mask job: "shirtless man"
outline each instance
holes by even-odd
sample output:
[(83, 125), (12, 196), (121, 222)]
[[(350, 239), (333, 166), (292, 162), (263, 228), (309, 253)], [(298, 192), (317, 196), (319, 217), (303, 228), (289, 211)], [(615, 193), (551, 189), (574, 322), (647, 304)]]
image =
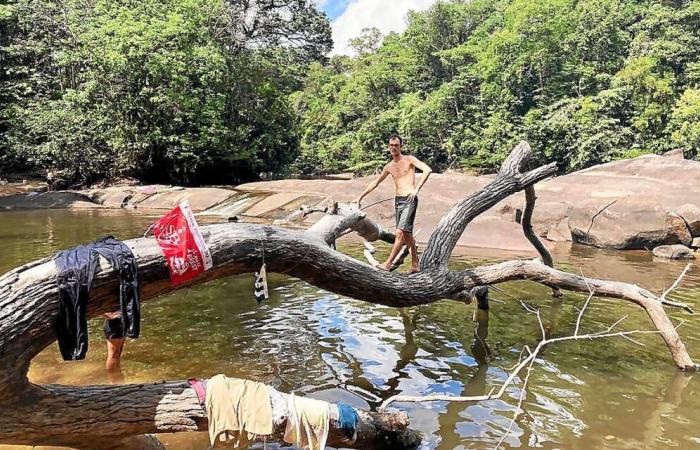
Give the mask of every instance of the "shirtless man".
[[(413, 224), (418, 203), (418, 193), (427, 180), (432, 171), (430, 167), (413, 156), (403, 155), (401, 151), (402, 147), (402, 138), (397, 135), (391, 135), (389, 139), (388, 150), (393, 160), (386, 165), (378, 178), (369, 185), (361, 195), (353, 201), (359, 205), (362, 199), (379, 185), (388, 175), (392, 175), (396, 189), (395, 205), (396, 213), (396, 229), (394, 245), (386, 262), (376, 267), (382, 270), (389, 270), (391, 263), (395, 258), (404, 244), (408, 247), (412, 258), (410, 273), (419, 272), (418, 257), (415, 242), (413, 235)], [(422, 170), (423, 174), (417, 187), (415, 181), (415, 168)]]

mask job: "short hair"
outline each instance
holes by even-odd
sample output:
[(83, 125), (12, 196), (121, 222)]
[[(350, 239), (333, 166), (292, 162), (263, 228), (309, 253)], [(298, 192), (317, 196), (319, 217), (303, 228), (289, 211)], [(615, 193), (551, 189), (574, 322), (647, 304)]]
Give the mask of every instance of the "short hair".
[(393, 135), (390, 135), (388, 140), (389, 142), (394, 139), (398, 139), (400, 143), (401, 147), (403, 144), (403, 140), (400, 135), (396, 134), (391, 134)]

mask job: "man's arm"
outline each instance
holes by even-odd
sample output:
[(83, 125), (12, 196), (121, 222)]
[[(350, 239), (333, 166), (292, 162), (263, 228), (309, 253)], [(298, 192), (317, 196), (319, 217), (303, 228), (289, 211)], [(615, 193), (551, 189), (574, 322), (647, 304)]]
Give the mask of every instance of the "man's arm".
[(359, 207), (362, 199), (373, 190), (390, 174), (388, 170), (386, 165), (381, 174), (371, 183), (367, 187), (361, 195), (356, 198), (353, 202), (358, 204)]
[(412, 156), (410, 156), (412, 164), (418, 169), (422, 171), (422, 175), (420, 180), (414, 191), (410, 196), (412, 198), (418, 195), (419, 191), (425, 183), (432, 172), (432, 169), (428, 165), (416, 158)]

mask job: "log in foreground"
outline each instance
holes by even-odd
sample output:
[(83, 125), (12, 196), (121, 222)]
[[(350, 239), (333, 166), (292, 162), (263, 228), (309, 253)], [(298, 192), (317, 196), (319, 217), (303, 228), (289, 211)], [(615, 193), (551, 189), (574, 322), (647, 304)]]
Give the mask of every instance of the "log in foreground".
[[(522, 173), (531, 150), (524, 141), (515, 148), (493, 181), (457, 204), (445, 215), (431, 236), (421, 262), (422, 271), (414, 274), (378, 271), (367, 264), (332, 249), (335, 239), (350, 230), (362, 232), (365, 238), (392, 241), (394, 236), (374, 224), (361, 212), (346, 205), (334, 209), (330, 218), (304, 232), (254, 224), (234, 223), (201, 227), (215, 263), (212, 269), (183, 287), (233, 275), (252, 272), (259, 268), (264, 254), (268, 270), (297, 277), (317, 286), (339, 294), (375, 303), (398, 307), (429, 303), (442, 299), (468, 299), (473, 288), (513, 280), (531, 280), (556, 288), (627, 300), (644, 308), (667, 345), (676, 364), (681, 370), (695, 370), (695, 366), (657, 296), (637, 286), (621, 282), (591, 279), (561, 271), (535, 260), (517, 260), (460, 271), (449, 271), (447, 262), (461, 233), (474, 218), (508, 196), (555, 174), (556, 166), (552, 164)], [(55, 341), (54, 328), (58, 307), (55, 264), (50, 260), (40, 260), (15, 269), (0, 278), (0, 404), (0, 443), (76, 445), (88, 438), (93, 440), (122, 438), (137, 434), (205, 430), (208, 424), (191, 390), (182, 381), (132, 385), (79, 387), (31, 384), (27, 378), (28, 365), (39, 352)], [(125, 241), (137, 258), (142, 284), (142, 301), (147, 301), (173, 290), (163, 256), (154, 238), (141, 238)], [(388, 439), (410, 446), (413, 434), (405, 425), (404, 419), (391, 413), (367, 414), (367, 436), (371, 444), (358, 434), (358, 442), (341, 444), (346, 447), (371, 448)], [(105, 261), (101, 261), (88, 306), (88, 318), (116, 309), (118, 303), (117, 276)], [(373, 441), (371, 430), (381, 439)]]
[[(0, 409), (4, 415), (0, 430), (3, 442), (33, 445), (41, 444), (91, 448), (105, 447), (126, 436), (153, 433), (192, 431), (206, 431), (208, 424), (206, 413), (200, 404), (193, 389), (184, 381), (131, 385), (70, 387), (53, 385), (31, 386), (24, 394), (24, 402), (13, 405), (12, 410)], [(363, 449), (372, 448), (416, 448), (420, 442), (420, 434), (408, 428), (408, 417), (404, 412), (380, 413), (357, 410), (359, 418), (355, 439), (348, 439), (340, 429), (333, 427), (337, 424), (332, 420), (327, 445), (338, 447)], [(282, 441), (286, 421), (275, 427), (269, 440)], [(285, 399), (288, 394), (280, 393)]]

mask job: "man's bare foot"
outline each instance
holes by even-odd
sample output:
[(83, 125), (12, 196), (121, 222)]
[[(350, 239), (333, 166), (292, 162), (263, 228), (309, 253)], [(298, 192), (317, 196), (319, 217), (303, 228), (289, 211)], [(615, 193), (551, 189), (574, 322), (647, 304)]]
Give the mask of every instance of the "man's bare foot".
[(417, 266), (412, 266), (408, 272), (408, 273), (412, 274), (413, 273), (418, 273), (420, 270), (421, 269)]
[(386, 271), (390, 271), (389, 270), (387, 263), (383, 263), (381, 264), (377, 264), (379, 265), (375, 266), (378, 270)]

